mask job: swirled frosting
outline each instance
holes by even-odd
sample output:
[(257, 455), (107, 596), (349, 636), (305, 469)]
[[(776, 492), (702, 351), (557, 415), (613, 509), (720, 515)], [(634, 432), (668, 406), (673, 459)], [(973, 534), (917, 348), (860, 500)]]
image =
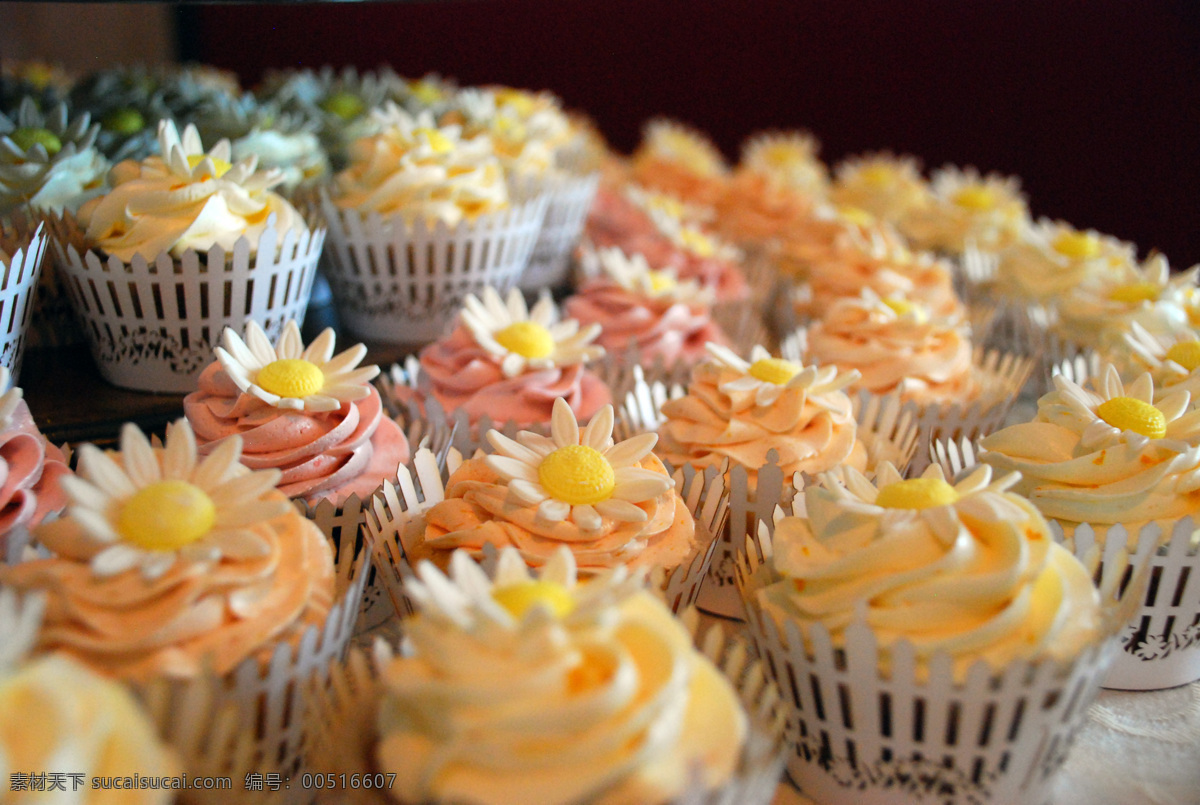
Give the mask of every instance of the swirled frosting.
[(302, 217), (288, 202), (270, 189), (284, 180), (279, 171), (256, 172), (256, 158), (250, 157), (230, 167), (231, 147), (224, 139), (206, 153), (194, 126), (187, 126), (181, 139), (171, 121), (165, 120), (159, 123), (159, 144), (162, 156), (152, 156), (141, 162), (129, 160), (119, 163), (109, 174), (110, 191), (80, 207), (79, 216), (88, 242), (128, 263), (136, 253), (149, 261), (166, 251), (177, 258), (190, 249), (203, 252), (218, 246), (230, 252), (237, 241), (245, 236), (253, 251), (273, 214), (277, 230), (307, 230)]
[(769, 176), (755, 170), (739, 170), (734, 176), (718, 203), (716, 224), (722, 234), (736, 242), (760, 242), (788, 236), (812, 212), (813, 200), (791, 186), (774, 180)]
[(901, 299), (881, 300), (868, 290), (861, 297), (837, 300), (807, 331), (807, 354), (816, 364), (835, 364), (840, 368), (857, 370), (861, 376), (854, 386), (878, 394), (898, 393), (901, 397), (922, 403), (964, 403), (977, 397), (980, 390), (972, 359), (972, 348), (967, 328), (962, 324), (934, 317), (922, 305)]
[(997, 290), (1014, 297), (1054, 303), (1056, 298), (1089, 281), (1096, 280), (1119, 282), (1125, 277), (1137, 258), (1134, 245), (1101, 234), (1093, 230), (1079, 231), (1064, 223), (1042, 219), (1037, 224), (1023, 229), (1019, 240), (1000, 253), (996, 277)]
[(1147, 521), (1175, 519), (1200, 511), (1200, 416), (1186, 391), (1174, 391), (1155, 400), (1152, 379), (1145, 373), (1128, 387), (1121, 382), (1115, 369), (1108, 365), (1092, 391), (1060, 376), (1054, 378), (1055, 389), (1038, 400), (1038, 413), (1032, 422), (1009, 426), (982, 439), (980, 460), (1002, 471), (1018, 471), (1023, 476), (1015, 491), (1027, 496), (1046, 516), (1070, 523), (1123, 524), (1134, 530)]
[(131, 805), (166, 805), (175, 799), (172, 790), (131, 788), (118, 793), (89, 786), (92, 777), (174, 777), (182, 771), (178, 758), (159, 741), (154, 729), (124, 686), (97, 675), (66, 656), (57, 655), (34, 660), (10, 675), (0, 675), (0, 768), (4, 769), (5, 802), (21, 802), (38, 798), (50, 799), (55, 795), (10, 793), (8, 774), (15, 772), (50, 772), (82, 774), (88, 783), (61, 798), (83, 805), (101, 805), (118, 800)]
[(623, 570), (576, 586), (573, 570), (558, 564), (533, 582), (519, 569), (501, 573), (494, 585), (469, 563), (455, 561), (453, 583), (426, 565), (415, 583), (422, 612), (406, 624), (407, 654), (384, 667), (375, 756), (379, 769), (397, 773), (392, 796), (403, 802), (460, 802), (535, 805), (578, 803), (657, 805), (672, 802), (691, 787), (718, 788), (734, 774), (748, 725), (731, 686), (714, 666), (693, 648), (689, 634), (660, 602), (628, 580)]
[[(726, 350), (710, 347), (710, 351), (721, 355), (694, 367), (686, 396), (666, 402), (661, 409), (666, 420), (660, 429), (659, 455), (677, 467), (687, 462), (699, 467), (718, 466), (726, 459), (747, 469), (752, 483), (771, 450), (778, 451), (780, 467), (787, 476), (799, 471), (814, 474), (844, 463), (865, 470), (869, 451), (857, 437), (857, 426), (848, 396), (841, 390), (855, 379), (854, 374), (793, 365), (752, 352), (753, 363), (741, 361)], [(763, 380), (751, 372), (766, 361), (782, 372), (771, 379)]]
[(758, 592), (758, 600), (780, 620), (797, 622), (806, 638), (813, 624), (824, 624), (837, 644), (845, 641), (845, 628), (862, 620), (876, 635), (885, 663), (892, 644), (907, 639), (923, 662), (938, 651), (950, 654), (960, 677), (980, 657), (996, 669), (1018, 659), (1073, 659), (1100, 631), (1099, 595), (1082, 563), (1054, 541), (1045, 519), (1029, 501), (1005, 489), (1017, 479), (1010, 475), (992, 483), (990, 468), (982, 467), (952, 487), (933, 466), (922, 478), (904, 481), (890, 465), (881, 466), (876, 486), (849, 470), (843, 483), (829, 476), (804, 491), (804, 514), (778, 521), (773, 542), (775, 568), (785, 579)]
[(655, 120), (646, 125), (642, 142), (633, 156), (633, 179), (640, 184), (678, 197), (687, 201), (708, 206), (715, 206), (725, 191), (728, 169), (720, 152), (703, 134), (680, 124), (664, 120)]
[(350, 147), (350, 165), (336, 176), (338, 194), (335, 200), (341, 208), (401, 216), (410, 224), (419, 220), (432, 224), (439, 220), (450, 226), (508, 207), (509, 197), (503, 170), (495, 155), (491, 139), (484, 134), (465, 141), (458, 126), (438, 127), (429, 112), (413, 116), (391, 103), (372, 113), (380, 133), (358, 139)]
[[(34, 528), (48, 515), (60, 511), (66, 506), (66, 498), (60, 486), (61, 478), (70, 473), (64, 454), (40, 434), (24, 401), (18, 398), (10, 402), (7, 398), (15, 392), (11, 390), (0, 398), (0, 555), (3, 555), (7, 535), (16, 527)], [(7, 383), (7, 372), (0, 371), (0, 388)]]

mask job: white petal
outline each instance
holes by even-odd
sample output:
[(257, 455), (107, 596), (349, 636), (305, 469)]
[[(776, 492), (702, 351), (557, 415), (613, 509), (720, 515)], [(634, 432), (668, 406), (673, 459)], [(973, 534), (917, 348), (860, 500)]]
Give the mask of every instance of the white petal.
[(202, 489), (206, 490), (217, 487), (229, 477), (229, 472), (238, 462), (242, 449), (242, 438), (237, 435), (232, 435), (217, 442), (212, 452), (201, 461), (192, 474), (191, 482)]
[(538, 484), (518, 479), (509, 482), (508, 487), (509, 491), (509, 495), (524, 505), (534, 505), (546, 500), (548, 496), (542, 487)]
[(655, 433), (646, 433), (634, 436), (617, 444), (605, 452), (604, 455), (615, 470), (635, 465), (643, 458), (650, 453), (657, 442), (659, 436)]
[(501, 370), (504, 376), (510, 378), (518, 376), (523, 373), (527, 362), (525, 357), (513, 352), (508, 352), (501, 361)]
[(166, 479), (189, 479), (196, 464), (198, 450), (193, 430), (187, 420), (182, 420), (168, 432), (165, 447), (162, 458), (162, 477)]
[(578, 444), (580, 435), (576, 418), (574, 413), (570, 406), (564, 398), (559, 397), (555, 401), (552, 413), (551, 432), (554, 443), (558, 447), (564, 447)]
[[(294, 320), (289, 320), (285, 324), (275, 349), (276, 355), (281, 359), (300, 359), (304, 352), (303, 342), (298, 325)], [(328, 329), (321, 335), (324, 336), (327, 332), (332, 338), (332, 330)]]
[(595, 504), (595, 510), (605, 517), (626, 522), (642, 522), (647, 520), (647, 514), (645, 510), (629, 502), (615, 499), (610, 499)]
[(276, 360), (278, 356), (262, 328), (254, 320), (247, 323), (245, 341), (247, 346), (263, 367)]
[(237, 363), (248, 370), (255, 371), (261, 369), (263, 365), (236, 332), (231, 327), (226, 327), (223, 331), (222, 342), (226, 351)]
[(144, 553), (141, 563), (141, 570), (143, 577), (149, 580), (157, 579), (166, 573), (174, 564), (177, 558), (175, 551), (153, 551)]
[(90, 563), (93, 573), (99, 576), (106, 577), (120, 574), (136, 566), (142, 558), (143, 551), (123, 543), (119, 543), (108, 548), (93, 556)]
[(590, 505), (583, 504), (571, 507), (571, 519), (585, 531), (597, 531), (602, 527), (603, 523), (602, 518), (595, 508)]
[(488, 431), (485, 437), (492, 446), (497, 454), (507, 456), (535, 467), (539, 464), (544, 455), (506, 436), (499, 431), (493, 429)]
[(332, 375), (351, 370), (358, 365), (365, 357), (368, 349), (361, 343), (344, 351), (330, 360), (325, 360), (322, 369), (327, 374)]
[(219, 548), (222, 555), (234, 559), (251, 559), (265, 556), (270, 553), (270, 546), (267, 542), (252, 531), (245, 529), (233, 529), (214, 532), (209, 538)]
[(592, 418), (584, 430), (581, 439), (581, 444), (591, 447), (599, 451), (604, 449), (610, 440), (612, 435), (614, 413), (612, 405), (607, 403)]
[(123, 499), (132, 495), (137, 490), (122, 467), (108, 454), (91, 444), (85, 444), (80, 447), (79, 474), (113, 498)]
[(535, 483), (539, 481), (538, 470), (527, 463), (505, 456), (492, 454), (486, 457), (484, 462), (487, 466), (507, 480), (517, 479)]
[(570, 505), (564, 502), (549, 498), (541, 503), (538, 507), (538, 517), (545, 520), (553, 522), (560, 522), (566, 520), (572, 510)]
[[(332, 328), (325, 328), (310, 345), (301, 352), (300, 357), (320, 366), (325, 366), (331, 362), (335, 345), (335, 334)], [(359, 361), (366, 353), (366, 347), (361, 344), (343, 352), (340, 357), (349, 358), (357, 354)]]

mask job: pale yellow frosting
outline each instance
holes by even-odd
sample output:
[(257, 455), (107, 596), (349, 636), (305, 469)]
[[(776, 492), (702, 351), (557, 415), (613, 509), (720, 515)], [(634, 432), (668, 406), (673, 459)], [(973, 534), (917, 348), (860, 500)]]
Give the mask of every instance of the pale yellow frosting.
[(1044, 220), (1023, 230), (1020, 239), (1000, 253), (996, 279), (997, 290), (1012, 296), (1053, 303), (1062, 295), (1088, 281), (1108, 279), (1118, 283), (1137, 259), (1134, 245), (1092, 230), (1078, 231), (1066, 224)]
[(1099, 596), (1086, 569), (1068, 551), (1054, 543), (1047, 523), (1028, 500), (1005, 490), (1014, 478), (991, 483), (991, 468), (980, 468), (952, 489), (934, 466), (923, 479), (900, 484), (941, 484), (943, 499), (922, 501), (910, 492), (892, 495), (901, 477), (889, 466), (881, 468), (876, 486), (850, 471), (844, 483), (829, 477), (804, 491), (804, 515), (784, 518), (777, 524), (774, 539), (775, 567), (785, 579), (758, 592), (759, 600), (776, 618), (797, 623), (806, 637), (815, 623), (823, 624), (838, 645), (845, 640), (845, 628), (861, 620), (876, 634), (885, 664), (895, 641), (909, 640), (921, 661), (940, 651), (950, 654), (960, 675), (981, 657), (996, 669), (1018, 659), (1071, 659), (1099, 633)]
[(849, 159), (837, 166), (834, 182), (829, 192), (829, 199), (837, 205), (861, 210), (881, 221), (898, 224), (912, 212), (928, 202), (930, 191), (921, 174), (916, 160), (910, 157), (897, 157), (884, 153)]
[(973, 168), (960, 169), (948, 166), (932, 173), (931, 194), (925, 203), (911, 209), (900, 224), (901, 230), (916, 248), (961, 254), (969, 244), (985, 250), (1001, 249), (1016, 241), (1029, 220), (1029, 211), (1018, 179), (994, 174), (981, 175)]

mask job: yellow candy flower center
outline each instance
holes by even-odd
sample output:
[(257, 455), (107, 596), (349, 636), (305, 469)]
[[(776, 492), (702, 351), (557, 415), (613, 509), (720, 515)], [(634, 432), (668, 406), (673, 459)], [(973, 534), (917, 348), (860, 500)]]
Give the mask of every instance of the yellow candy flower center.
[(143, 549), (162, 551), (176, 550), (186, 546), (206, 535), (213, 527), (216, 517), (215, 506), (207, 494), (197, 486), (183, 480), (167, 480), (151, 484), (139, 490), (122, 505), (115, 528), (124, 540)]
[(512, 107), (520, 117), (529, 118), (533, 113), (534, 109), (534, 99), (527, 94), (518, 90), (513, 90), (501, 90), (496, 93), (496, 100), (498, 105)]
[(865, 210), (859, 207), (851, 205), (842, 205), (837, 208), (838, 215), (845, 221), (856, 226), (863, 227), (873, 226), (875, 222), (874, 216)]
[(546, 358), (554, 353), (555, 341), (548, 329), (532, 321), (521, 321), (514, 323), (495, 333), (493, 337), (504, 349), (530, 359)]
[(807, 155), (798, 148), (784, 144), (777, 144), (765, 149), (763, 156), (767, 164), (776, 168), (783, 168), (802, 164), (805, 160)]
[(320, 368), (307, 360), (299, 359), (279, 359), (268, 364), (259, 371), (255, 382), (266, 391), (281, 397), (294, 398), (304, 398), (319, 392), (324, 386), (324, 374)]
[(779, 385), (786, 385), (802, 368), (791, 362), (778, 358), (764, 358), (756, 361), (751, 365), (748, 371), (751, 376), (761, 381)]
[(1157, 284), (1150, 282), (1139, 282), (1120, 286), (1109, 292), (1108, 297), (1111, 301), (1130, 304), (1157, 300), (1161, 289)]
[(61, 140), (52, 132), (44, 128), (22, 127), (11, 131), (8, 136), (21, 150), (27, 151), (37, 144), (41, 144), (49, 156), (53, 156), (61, 150), (62, 146)]
[(716, 248), (715, 244), (712, 239), (696, 229), (684, 227), (680, 232), (680, 240), (684, 246), (701, 258), (706, 258), (711, 257), (715, 254)]
[(1163, 412), (1151, 404), (1139, 399), (1128, 397), (1115, 397), (1099, 405), (1095, 413), (1104, 421), (1115, 428), (1123, 431), (1127, 430), (1132, 431), (1148, 438), (1159, 439), (1166, 435), (1166, 421)]
[(1058, 254), (1077, 260), (1095, 259), (1101, 253), (1101, 244), (1098, 238), (1086, 232), (1064, 232), (1054, 240), (1052, 247)]
[(108, 131), (123, 134), (132, 134), (142, 130), (145, 126), (145, 121), (140, 112), (135, 109), (126, 107), (114, 110), (107, 114), (102, 121), (102, 128)]
[(890, 297), (882, 300), (884, 305), (891, 309), (899, 316), (903, 316), (911, 313), (918, 322), (924, 322), (928, 320), (928, 312), (922, 307), (902, 298)]
[(659, 194), (653, 194), (649, 198), (647, 203), (650, 208), (660, 210), (676, 220), (682, 219), (684, 212), (684, 207), (682, 202), (672, 197)]
[(350, 120), (357, 117), (365, 111), (365, 104), (363, 100), (353, 93), (343, 91), (331, 94), (320, 102), (320, 107), (325, 111), (335, 115), (345, 120)]
[(1174, 344), (1167, 352), (1165, 358), (1178, 364), (1190, 372), (1200, 367), (1200, 341), (1185, 341)]
[(716, 173), (718, 167), (705, 145), (687, 133), (681, 132), (670, 132), (663, 137), (663, 145), (669, 156), (673, 158), (693, 172), (702, 175), (711, 175)]
[(534, 607), (539, 605), (548, 608), (553, 616), (560, 619), (569, 614), (575, 607), (575, 601), (568, 589), (561, 584), (542, 580), (531, 580), (493, 589), (492, 598), (519, 621)]
[(893, 183), (896, 175), (895, 171), (891, 166), (884, 164), (877, 164), (873, 165), (868, 165), (860, 170), (859, 175), (865, 184), (875, 187), (883, 187)]
[(414, 136), (424, 136), (431, 149), (438, 154), (444, 154), (449, 152), (453, 149), (453, 145), (450, 139), (437, 129), (421, 127), (414, 130)]
[(650, 288), (654, 293), (662, 293), (670, 290), (676, 287), (677, 283), (675, 279), (671, 274), (661, 271), (649, 271), (648, 280)]
[(997, 200), (995, 192), (986, 186), (970, 186), (960, 189), (953, 197), (953, 201), (957, 206), (967, 209), (978, 211), (984, 211), (992, 209), (996, 206)]
[(227, 161), (213, 157), (208, 157), (203, 154), (195, 154), (187, 156), (188, 167), (194, 170), (205, 158), (211, 159), (214, 166), (214, 177), (219, 178), (231, 169), (232, 165)]
[(572, 445), (557, 449), (544, 458), (538, 469), (539, 482), (552, 498), (573, 505), (595, 504), (610, 498), (615, 486), (615, 473), (609, 461), (599, 452), (591, 447), (583, 445)]
[(410, 91), (415, 98), (426, 105), (430, 105), (442, 99), (442, 92), (435, 84), (425, 81), (415, 81), (410, 86)]
[(953, 504), (958, 498), (958, 494), (950, 484), (943, 480), (935, 478), (917, 478), (896, 482), (883, 487), (879, 490), (875, 503), (882, 508), (919, 510)]

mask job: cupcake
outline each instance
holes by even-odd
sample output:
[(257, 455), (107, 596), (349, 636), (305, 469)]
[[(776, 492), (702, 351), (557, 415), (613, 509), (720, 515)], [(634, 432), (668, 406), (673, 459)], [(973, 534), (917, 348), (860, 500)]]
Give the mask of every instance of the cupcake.
[(596, 342), (608, 352), (622, 357), (633, 348), (640, 360), (651, 361), (657, 358), (669, 365), (678, 361), (695, 362), (706, 355), (705, 343), (727, 344), (727, 339), (710, 315), (715, 295), (709, 290), (703, 289), (693, 280), (680, 281), (671, 270), (652, 270), (643, 255), (628, 257), (617, 248), (601, 250), (598, 258), (604, 274), (589, 281), (563, 303), (567, 314), (584, 326), (598, 325), (600, 329)]
[(85, 201), (102, 192), (109, 163), (95, 147), (99, 127), (85, 114), (70, 119), (66, 105), (62, 103), (43, 115), (31, 99), (25, 99), (12, 119), (0, 112), (0, 215), (7, 215), (20, 208), (46, 212), (74, 211)]
[(886, 152), (846, 159), (836, 167), (834, 180), (828, 194), (830, 201), (839, 207), (861, 210), (879, 221), (898, 227), (914, 210), (920, 209), (927, 201), (930, 190), (922, 177), (918, 160), (908, 156), (895, 156)]
[(27, 342), (27, 333), (34, 317), (43, 278), (44, 258), (46, 254), (47, 238), (45, 225), (40, 223), (30, 232), (21, 232), (33, 222), (28, 219), (22, 219), (10, 226), (8, 222), (0, 221), (0, 310), (5, 312), (0, 330), (0, 367), (6, 368), (14, 378), (19, 375), (22, 359)]
[(106, 453), (88, 444), (81, 447), (78, 474), (61, 481), (70, 505), (66, 516), (39, 526), (33, 535), (48, 556), (0, 568), (0, 583), (23, 593), (39, 592), (47, 596), (46, 616), (35, 647), (39, 653), (62, 652), (102, 674), (129, 681), (195, 677), (206, 669), (225, 676), (246, 660), (265, 668), (277, 644), (297, 645), (308, 627), (324, 628), (336, 595), (331, 548), (318, 529), (291, 508), (286, 497), (274, 489), (280, 474), (275, 469), (251, 473), (239, 464), (240, 438), (229, 439), (209, 456), (199, 460), (191, 428), (182, 420), (168, 431), (164, 448), (155, 448), (133, 424), (122, 429), (120, 453)]
[(995, 288), (998, 293), (1012, 299), (1030, 301), (1053, 306), (1061, 297), (1085, 283), (1109, 279), (1118, 281), (1126, 276), (1136, 260), (1136, 249), (1132, 243), (1123, 242), (1093, 230), (1078, 230), (1065, 223), (1041, 219), (1035, 224), (1024, 228), (1019, 239), (998, 254)]
[(676, 568), (695, 553), (698, 543), (694, 517), (675, 489), (673, 480), (652, 450), (657, 437), (647, 433), (613, 445), (611, 406), (604, 406), (588, 426), (580, 428), (569, 405), (561, 398), (555, 401), (549, 438), (523, 430), (513, 440), (494, 430), (486, 435), (494, 453), (466, 460), (446, 481), (444, 498), (411, 523), (401, 536), (410, 566), (428, 558), (445, 568), (453, 552), (462, 549), (481, 559), (485, 546), (516, 548), (527, 563), (540, 567), (562, 544), (569, 547), (581, 569), (591, 574), (618, 565)]
[(285, 320), (304, 316), (325, 230), (310, 230), (298, 211), (271, 189), (283, 180), (279, 171), (257, 171), (254, 156), (230, 165), (231, 145), (224, 139), (205, 152), (195, 127), (187, 126), (181, 139), (172, 121), (163, 121), (158, 128), (162, 156), (120, 163), (110, 173), (111, 190), (79, 208), (80, 231), (64, 220), (55, 244), (59, 267), (65, 272), (69, 295), (104, 378), (117, 385), (143, 390), (189, 392), (211, 354), (210, 338), (228, 325), (240, 330), (251, 319), (274, 330)]
[(693, 648), (690, 633), (643, 585), (643, 576), (620, 569), (580, 582), (569, 551), (560, 550), (538, 575), (531, 575), (515, 551), (502, 551), (492, 580), (462, 553), (454, 556), (449, 577), (426, 563), (408, 585), (421, 611), (406, 622), (405, 652), (399, 657), (380, 656), (374, 679), (359, 662), (349, 667), (335, 693), (318, 692), (323, 712), (316, 761), (324, 772), (378, 771), (396, 775), (387, 793), (350, 794), (360, 802), (518, 802), (546, 805), (571, 802), (704, 803), (767, 803), (773, 794), (778, 765), (762, 705), (771, 698), (752, 673), (731, 683), (716, 663)]
[(409, 459), (409, 445), (399, 425), (385, 414), (379, 393), (370, 382), (379, 372), (377, 365), (358, 367), (367, 350), (361, 343), (334, 356), (334, 330), (326, 329), (305, 348), (296, 321), (286, 323), (277, 344), (273, 346), (263, 330), (253, 322), (247, 326), (245, 340), (226, 328), (216, 360), (201, 373), (198, 390), (184, 398), (184, 410), (203, 455), (219, 450), (226, 439), (236, 436), (242, 441), (240, 462), (251, 470), (279, 470), (278, 490), (311, 506), (327, 499), (340, 508), (351, 495), (365, 501)]
[(143, 65), (115, 67), (92, 72), (71, 86), (69, 104), (74, 111), (88, 113), (99, 125), (96, 143), (102, 154), (113, 162), (129, 159), (142, 160), (158, 150), (156, 134), (158, 121), (173, 118), (173, 113), (164, 100), (161, 74), (153, 73)]
[(33, 529), (49, 517), (61, 511), (66, 506), (66, 497), (61, 485), (64, 477), (70, 474), (66, 458), (61, 450), (48, 442), (37, 429), (19, 387), (9, 387), (9, 372), (0, 366), (0, 388), (6, 389), (0, 396), (0, 564), (9, 553), (13, 543), (11, 535), (18, 529)]
[(611, 393), (600, 378), (584, 367), (604, 354), (603, 348), (593, 343), (599, 334), (599, 325), (582, 326), (572, 318), (559, 320), (557, 310), (548, 296), (544, 296), (529, 310), (520, 292), (513, 288), (505, 299), (489, 286), (480, 297), (468, 294), (456, 329), (450, 335), (421, 350), (417, 393), (434, 399), (449, 415), (460, 411), (472, 425), (485, 416), (499, 422), (510, 420), (523, 427), (548, 423), (557, 400), (564, 398), (579, 419), (586, 420), (611, 401)]
[(1029, 210), (1018, 179), (993, 173), (982, 175), (972, 167), (962, 169), (952, 166), (947, 166), (932, 173), (929, 195), (925, 204), (911, 211), (900, 224), (900, 229), (915, 248), (956, 255), (961, 254), (971, 245), (983, 250), (992, 251), (1005, 248), (1018, 240), (1022, 229), (1029, 221)]
[(464, 140), (459, 125), (437, 126), (428, 111), (415, 117), (392, 104), (372, 113), (380, 132), (354, 142), (349, 166), (336, 177), (333, 196), (322, 196), (321, 208), (331, 227), (329, 278), (342, 320), (359, 336), (399, 343), (426, 344), (438, 337), (466, 295), (491, 284), (502, 291), (512, 287), (527, 263), (545, 213), (546, 196), (514, 204), (501, 165), (486, 134)]
[(980, 468), (951, 486), (936, 467), (909, 481), (885, 463), (872, 484), (851, 468), (806, 487), (794, 511), (757, 531), (739, 566), (739, 585), (745, 597), (751, 634), (789, 701), (790, 776), (809, 796), (826, 803), (893, 802), (934, 792), (938, 802), (1046, 802), (1054, 775), (1081, 724), (1115, 647), (1112, 635), (1131, 606), (1116, 593), (1127, 565), (1114, 563), (1093, 586), (1093, 571), (1053, 541), (1050, 527), (1034, 506), (1009, 490), (1016, 476), (993, 479), (989, 468)]
[(649, 121), (644, 130), (642, 141), (633, 155), (632, 174), (634, 181), (650, 188), (674, 195), (686, 201), (707, 206), (715, 206), (725, 191), (728, 171), (724, 158), (714, 144), (704, 135), (684, 125), (664, 119)]

